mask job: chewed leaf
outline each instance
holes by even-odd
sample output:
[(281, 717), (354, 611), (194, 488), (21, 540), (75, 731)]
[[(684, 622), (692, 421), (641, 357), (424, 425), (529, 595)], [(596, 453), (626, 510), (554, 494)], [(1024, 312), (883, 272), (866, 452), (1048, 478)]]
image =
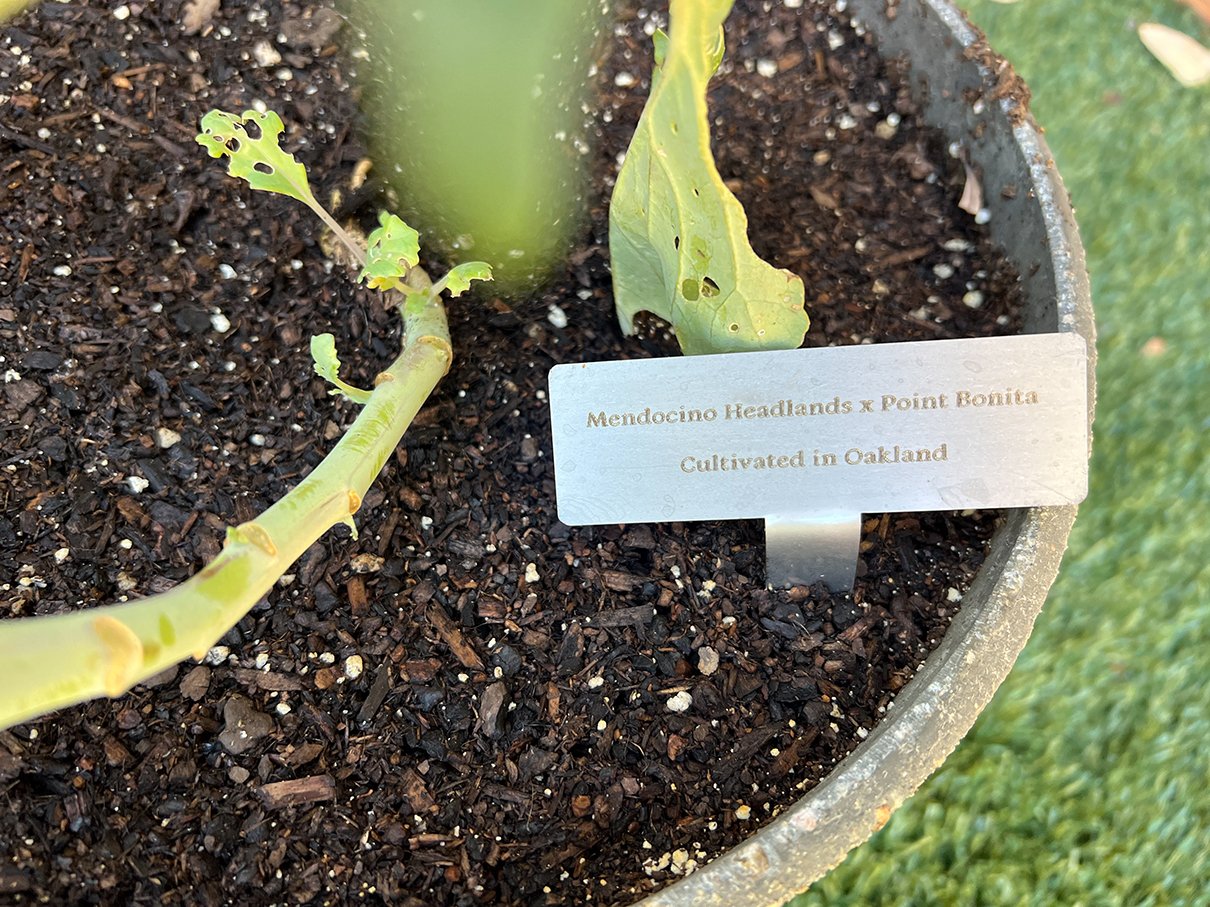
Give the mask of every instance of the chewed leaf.
[(617, 181), (610, 205), (610, 248), (616, 310), (624, 332), (633, 334), (633, 317), (640, 311), (649, 311), (671, 322), (685, 354), (798, 347), (810, 322), (803, 308), (804, 288), (799, 277), (761, 261), (747, 242), (747, 216), (718, 173), (711, 155), (706, 86), (722, 58), (721, 26), (734, 0), (671, 0), (669, 35), (656, 35), (657, 65), (650, 94)]
[(333, 389), (328, 392), (333, 395), (341, 394), (356, 403), (365, 404), (370, 398), (371, 392), (348, 384), (339, 378), (340, 361), (336, 351), (334, 336), (329, 333), (324, 333), (312, 337), (310, 347), (315, 373), (333, 385)]
[[(316, 205), (303, 165), (279, 147), (279, 138), (285, 128), (279, 116), (272, 111), (260, 112), (249, 110), (240, 115), (213, 109), (201, 119), (202, 132), (195, 138), (214, 158), (229, 157), (228, 171), (231, 176), (244, 179), (255, 189), (287, 195), (312, 206)], [(254, 135), (249, 132), (249, 126), (253, 127)]]
[(493, 279), (491, 266), (484, 262), (463, 262), (449, 271), (441, 282), (444, 290), (454, 297), (459, 296), (468, 289), (473, 280), (485, 281)]
[(315, 373), (329, 382), (333, 382), (337, 379), (341, 364), (336, 351), (334, 336), (330, 333), (323, 333), (312, 337), (310, 345), (310, 349)]
[(400, 288), (409, 270), (419, 263), (419, 234), (396, 216), (387, 212), (381, 212), (379, 217), (381, 226), (372, 231), (367, 238), (368, 247), (365, 266), (359, 276), (371, 288), (384, 290)]

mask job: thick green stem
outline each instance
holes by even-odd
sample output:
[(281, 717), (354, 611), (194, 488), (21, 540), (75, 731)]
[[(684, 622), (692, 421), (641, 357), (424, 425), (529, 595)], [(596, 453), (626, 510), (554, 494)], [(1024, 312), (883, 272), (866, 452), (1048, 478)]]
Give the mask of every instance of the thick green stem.
[[(118, 696), (135, 684), (190, 656), (198, 659), (257, 603), (300, 555), (333, 525), (348, 521), (421, 406), (446, 372), (452, 357), (446, 314), (438, 297), (432, 292), (410, 295), (404, 308), (405, 340), (401, 354), (378, 378), (367, 405), (338, 444), (305, 480), (254, 520), (230, 530), (224, 551), (198, 574), (168, 592), (141, 600), (65, 614), (0, 622), (0, 728), (97, 696)], [(412, 286), (428, 287), (428, 277), (414, 273)]]

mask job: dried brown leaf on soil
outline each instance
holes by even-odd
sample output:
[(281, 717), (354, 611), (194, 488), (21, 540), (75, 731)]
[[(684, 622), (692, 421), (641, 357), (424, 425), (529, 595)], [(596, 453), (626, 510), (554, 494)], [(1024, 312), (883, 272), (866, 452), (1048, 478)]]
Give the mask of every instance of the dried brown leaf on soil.
[(1176, 80), (1186, 87), (1195, 88), (1210, 83), (1210, 50), (1185, 33), (1161, 24), (1148, 22), (1138, 25), (1138, 36), (1155, 58), (1164, 65)]

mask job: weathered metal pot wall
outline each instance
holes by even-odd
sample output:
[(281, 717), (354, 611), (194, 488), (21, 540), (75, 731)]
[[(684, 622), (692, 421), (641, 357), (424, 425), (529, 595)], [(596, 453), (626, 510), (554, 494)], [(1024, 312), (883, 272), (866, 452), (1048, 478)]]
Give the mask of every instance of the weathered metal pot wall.
[[(945, 639), (899, 696), (884, 721), (825, 780), (759, 833), (692, 875), (641, 902), (646, 907), (780, 905), (841, 862), (847, 853), (877, 830), (953, 751), (1009, 672), (1029, 636), (1057, 571), (1077, 511), (1073, 506), (1011, 511)], [(883, 56), (908, 58), (912, 88), (925, 105), (927, 119), (952, 141), (961, 143), (982, 177), (992, 236), (1023, 275), (1027, 332), (1076, 331), (1089, 342), (1089, 419), (1091, 424), (1094, 395), (1094, 325), (1084, 255), (1066, 192), (1036, 124), (1006, 92), (1008, 71), (957, 9), (946, 0), (849, 0), (848, 9), (876, 39)]]

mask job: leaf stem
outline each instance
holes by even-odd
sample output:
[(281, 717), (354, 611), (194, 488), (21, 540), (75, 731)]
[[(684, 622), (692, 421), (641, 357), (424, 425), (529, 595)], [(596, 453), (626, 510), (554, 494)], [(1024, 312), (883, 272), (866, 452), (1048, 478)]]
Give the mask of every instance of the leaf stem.
[(298, 486), (252, 521), (231, 529), (223, 552), (199, 573), (168, 592), (131, 602), (63, 614), (0, 622), (0, 729), (55, 709), (103, 695), (116, 696), (189, 656), (199, 659), (272, 588), (275, 582), (302, 553), (336, 523), (348, 521), (414, 417), (450, 366), (452, 354), (445, 310), (426, 275), (416, 267), (408, 278), (415, 290), (400, 304), (406, 328), (401, 353), (379, 377), (366, 405), (340, 442)]
[(333, 233), (349, 250), (358, 264), (364, 268), (366, 261), (364, 244), (358, 243), (314, 197), (308, 192), (303, 201), (323, 222)]

